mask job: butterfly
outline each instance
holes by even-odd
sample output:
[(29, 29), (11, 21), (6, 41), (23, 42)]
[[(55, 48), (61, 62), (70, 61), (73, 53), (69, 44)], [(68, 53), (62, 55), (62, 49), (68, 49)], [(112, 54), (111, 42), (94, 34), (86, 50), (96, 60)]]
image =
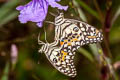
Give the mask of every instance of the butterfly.
[(52, 43), (45, 43), (39, 40), (39, 38), (38, 37), (38, 42), (41, 46), (42, 43), (42, 46), (40, 50), (39, 51), (40, 53), (44, 52), (46, 56), (50, 62), (57, 70), (66, 75), (71, 77), (75, 77), (77, 74), (76, 69), (74, 65), (74, 59), (75, 51), (81, 47), (81, 46), (93, 43), (97, 43), (102, 41), (103, 40), (103, 36), (102, 32), (90, 25), (84, 22), (83, 22), (76, 20), (64, 18), (64, 14), (62, 13), (59, 14), (59, 15), (55, 17), (55, 23), (54, 21), (55, 27), (55, 41)]

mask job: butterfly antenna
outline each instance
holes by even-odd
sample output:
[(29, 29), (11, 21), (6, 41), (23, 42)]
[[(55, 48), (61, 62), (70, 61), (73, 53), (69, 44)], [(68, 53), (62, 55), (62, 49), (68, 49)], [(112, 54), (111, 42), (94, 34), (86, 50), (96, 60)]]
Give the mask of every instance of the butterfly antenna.
[(44, 26), (45, 38), (46, 43), (48, 43), (47, 39), (46, 38), (46, 31)]
[(55, 13), (49, 12), (52, 16), (56, 17), (58, 15), (53, 14)]
[(39, 45), (44, 44), (46, 44), (44, 42), (40, 40), (40, 34), (39, 32), (38, 39), (38, 44), (41, 44)]
[(55, 23), (50, 21), (46, 21), (44, 22), (49, 23), (55, 25)]

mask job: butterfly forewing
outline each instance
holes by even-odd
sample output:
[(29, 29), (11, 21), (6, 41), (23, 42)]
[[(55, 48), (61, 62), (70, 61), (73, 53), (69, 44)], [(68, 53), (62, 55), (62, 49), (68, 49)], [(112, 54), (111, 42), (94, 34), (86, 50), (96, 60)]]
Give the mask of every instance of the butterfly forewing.
[(79, 27), (81, 31), (83, 36), (84, 36), (83, 41), (84, 43), (83, 44), (95, 43), (100, 42), (104, 39), (103, 38), (102, 32), (101, 32), (92, 26), (86, 23), (82, 22), (77, 22), (77, 24)]
[[(104, 39), (103, 38), (102, 32), (101, 32), (92, 26), (87, 24), (87, 23), (75, 21), (74, 20), (72, 21), (68, 19), (69, 22), (71, 22), (67, 24), (71, 24), (69, 26), (64, 24), (60, 26), (65, 28), (63, 28), (63, 30), (61, 40), (62, 41), (66, 42), (68, 40), (69, 43), (71, 43), (71, 46), (74, 47), (78, 47), (79, 49), (79, 47), (87, 44), (100, 42)], [(67, 27), (63, 27), (65, 26), (67, 26)]]

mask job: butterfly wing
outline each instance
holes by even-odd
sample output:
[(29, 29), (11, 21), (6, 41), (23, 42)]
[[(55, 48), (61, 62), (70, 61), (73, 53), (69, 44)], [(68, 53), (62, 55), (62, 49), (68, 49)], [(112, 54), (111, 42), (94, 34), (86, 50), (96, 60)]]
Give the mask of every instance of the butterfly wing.
[(103, 40), (103, 36), (102, 32), (90, 25), (86, 23), (82, 22), (77, 22), (77, 27), (78, 25), (81, 31), (83, 36), (84, 36), (83, 41), (84, 43), (83, 44), (95, 43), (100, 42)]
[(84, 22), (79, 21), (75, 20), (73, 20), (77, 25), (80, 29), (82, 33), (83, 39), (83, 46), (85, 44), (94, 43), (101, 42), (103, 40), (103, 36), (102, 32), (97, 29), (94, 27)]
[(55, 39), (59, 41), (60, 44), (58, 48), (57, 46), (56, 49), (52, 50), (51, 55), (50, 54), (49, 58), (51, 61), (51, 62), (55, 68), (64, 74), (68, 76), (74, 77), (75, 75), (76, 77), (76, 71), (73, 61), (75, 53), (76, 50), (82, 46), (87, 44), (101, 42), (101, 41), (103, 38), (102, 33), (95, 28), (83, 22), (74, 21), (68, 20), (66, 20), (66, 22), (64, 24), (57, 26), (59, 28), (56, 28), (56, 32), (55, 37), (56, 35)]
[(75, 77), (76, 75), (76, 70), (73, 62), (74, 58), (75, 52), (79, 47), (87, 44), (101, 42), (101, 41), (103, 38), (102, 33), (95, 28), (83, 22), (76, 21), (67, 19), (63, 24), (60, 25), (56, 28), (55, 37), (56, 35), (55, 40), (57, 40), (58, 41), (60, 45), (59, 46), (55, 46), (49, 49), (49, 52), (45, 53), (48, 59), (54, 67), (62, 73), (68, 76)]
[(70, 23), (66, 23), (60, 26), (63, 27), (62, 30), (64, 32), (61, 32), (62, 37), (61, 35), (60, 39), (62, 43), (62, 40), (64, 43), (67, 39), (68, 41), (67, 40), (68, 43), (71, 42), (72, 46), (76, 46), (77, 45), (82, 46), (87, 44), (101, 42), (103, 40), (103, 36), (102, 32), (101, 32), (92, 26), (86, 23), (79, 21), (75, 21), (77, 20), (73, 21), (75, 20), (67, 20), (65, 21)]
[(46, 52), (46, 55), (48, 59), (55, 68), (62, 73), (68, 76), (75, 77), (76, 75), (76, 70), (73, 62), (74, 56), (75, 53), (72, 53), (70, 49), (64, 48), (62, 45), (61, 47), (57, 48), (59, 47), (54, 47), (50, 50), (49, 51), (48, 53), (50, 53), (49, 56)]
[[(103, 38), (102, 32), (101, 32), (92, 26), (86, 23), (74, 20), (72, 20), (66, 19), (65, 23), (61, 25), (60, 24), (61, 29), (61, 33), (59, 35), (60, 35), (59, 39), (60, 37), (60, 46), (63, 46), (63, 48), (67, 48), (68, 50), (68, 47), (71, 51), (72, 52), (73, 52), (79, 48), (81, 47), (79, 46), (87, 45), (87, 44), (100, 42), (104, 39)], [(59, 34), (55, 34), (57, 35)]]

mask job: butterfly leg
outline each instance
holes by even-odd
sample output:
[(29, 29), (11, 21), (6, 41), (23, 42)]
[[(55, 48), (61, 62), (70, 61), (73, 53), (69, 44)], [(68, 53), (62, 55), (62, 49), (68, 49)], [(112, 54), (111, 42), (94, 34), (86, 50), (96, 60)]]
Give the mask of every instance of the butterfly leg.
[(40, 34), (39, 32), (38, 39), (38, 44), (41, 45), (42, 44), (46, 44), (44, 42), (40, 40)]
[(50, 21), (46, 21), (44, 22), (49, 23), (55, 25), (55, 23)]

